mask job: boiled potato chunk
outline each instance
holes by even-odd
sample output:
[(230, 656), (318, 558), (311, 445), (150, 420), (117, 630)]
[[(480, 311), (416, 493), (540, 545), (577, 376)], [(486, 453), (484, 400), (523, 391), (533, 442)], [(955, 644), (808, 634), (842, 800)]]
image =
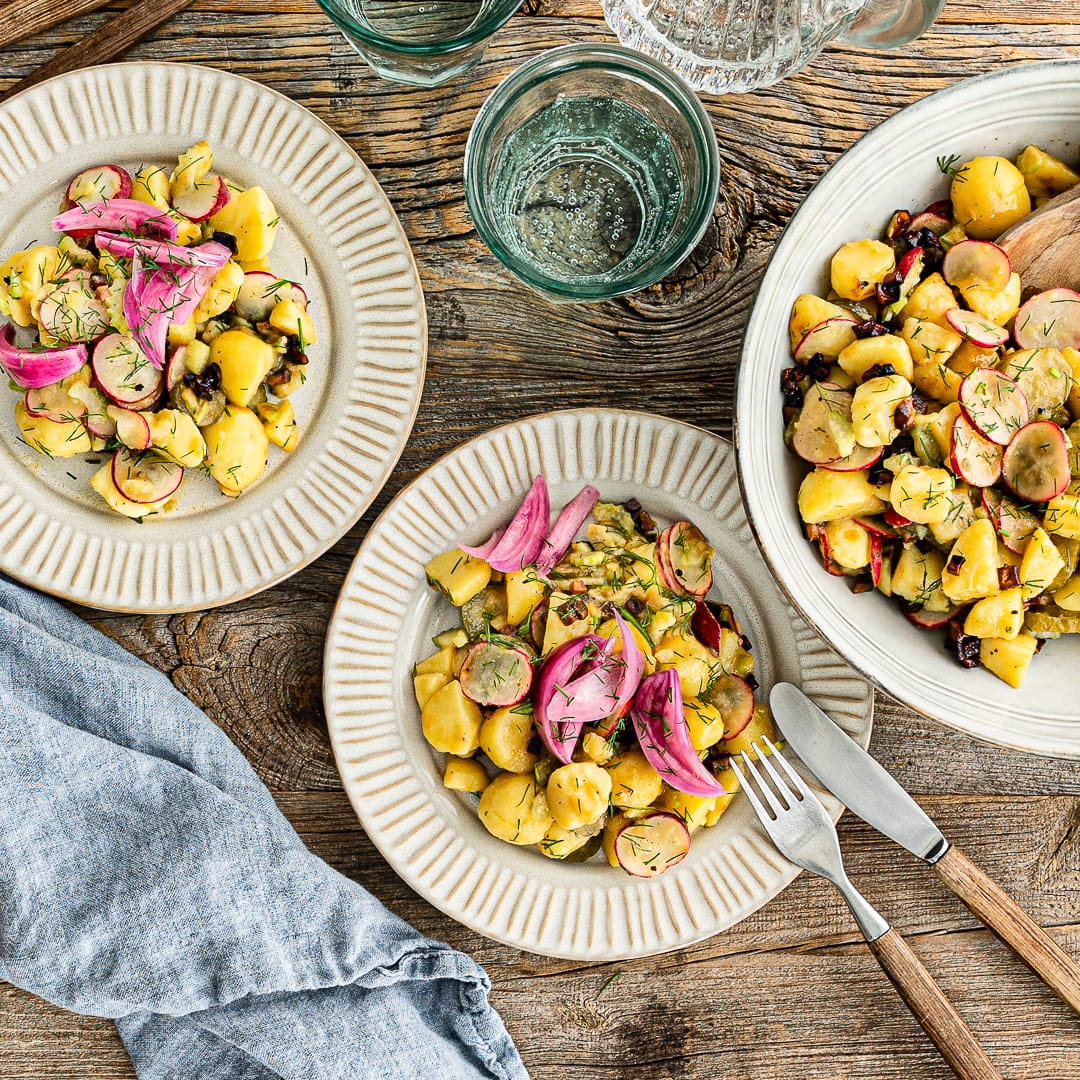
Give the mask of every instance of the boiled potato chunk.
[(165, 409), (155, 413), (141, 413), (150, 428), (152, 446), (165, 457), (184, 467), (195, 467), (201, 464), (206, 454), (206, 444), (202, 433), (188, 413), (173, 409)]
[(961, 406), (956, 402), (951, 402), (938, 412), (924, 415), (919, 422), (926, 424), (933, 436), (941, 452), (942, 458), (947, 460), (951, 452), (952, 436), (956, 419), (961, 414)]
[(1030, 599), (1049, 587), (1061, 572), (1065, 564), (1060, 552), (1044, 529), (1038, 527), (1029, 539), (1024, 551), (1019, 570), (1019, 577), (1025, 599)]
[(869, 482), (864, 472), (836, 472), (817, 468), (803, 478), (798, 495), (799, 510), (803, 521), (812, 524), (823, 524), (830, 521), (862, 515), (874, 515), (884, 510), (885, 504), (874, 487)]
[(471, 756), (479, 747), (479, 733), (483, 717), (480, 708), (464, 694), (458, 681), (450, 680), (427, 700), (421, 711), (422, 729), (425, 737), (435, 750), (461, 757)]
[(893, 421), (896, 408), (911, 395), (912, 387), (907, 378), (897, 374), (875, 377), (859, 385), (854, 394), (852, 405), (852, 424), (857, 443), (869, 449), (888, 445), (900, 434), (899, 429)]
[(15, 422), (21, 438), (27, 445), (51, 458), (65, 458), (88, 452), (93, 448), (92, 440), (84, 424), (78, 420), (58, 422), (44, 416), (34, 417), (27, 412), (24, 399), (19, 398), (14, 405)]
[(846, 569), (859, 570), (869, 565), (871, 549), (870, 536), (866, 529), (851, 519), (842, 519), (825, 524), (825, 531), (830, 559)]
[(752, 746), (756, 741), (767, 756), (770, 752), (760, 740), (763, 735), (775, 744), (778, 740), (777, 733), (767, 706), (761, 703), (755, 705), (751, 721), (740, 733), (725, 742), (725, 749), (733, 758), (745, 751), (752, 760), (757, 760), (758, 754)]
[(845, 243), (832, 257), (830, 271), (832, 289), (837, 295), (850, 300), (862, 300), (874, 295), (876, 286), (895, 270), (895, 259), (892, 247), (880, 241), (868, 239)]
[(965, 485), (961, 485), (952, 492), (946, 494), (945, 498), (948, 504), (948, 511), (942, 522), (929, 524), (930, 531), (935, 541), (943, 548), (949, 548), (961, 534), (975, 520), (975, 509), (970, 491)]
[(900, 313), (900, 319), (915, 318), (933, 323), (947, 329), (951, 329), (945, 317), (946, 312), (956, 307), (957, 303), (955, 295), (940, 273), (934, 272), (926, 277), (913, 289)]
[(961, 290), (964, 299), (970, 309), (1000, 326), (1005, 326), (1016, 314), (1020, 306), (1022, 290), (1021, 279), (1019, 273), (1013, 272), (1004, 288), (996, 291), (976, 286), (970, 286)]
[(271, 345), (254, 334), (242, 329), (235, 328), (227, 330), (215, 337), (211, 345), (211, 360), (219, 365), (221, 372), (221, 387), (230, 403), (240, 406), (247, 406), (255, 396), (266, 376), (278, 362), (278, 355)]
[(264, 429), (258, 418), (250, 409), (227, 407), (222, 417), (214, 423), (202, 429), (207, 449), (207, 462), (210, 474), (224, 494), (236, 497), (260, 476), (267, 464), (268, 440)]
[(1031, 198), (1022, 174), (1013, 163), (1002, 157), (988, 155), (974, 158), (955, 171), (951, 186), (951, 198), (954, 218), (964, 229), (970, 238), (991, 241), (1031, 212)]
[(640, 749), (636, 746), (627, 750), (607, 767), (611, 783), (611, 801), (614, 806), (625, 809), (642, 809), (653, 804), (663, 789), (662, 778), (649, 763)]
[(454, 672), (457, 659), (457, 648), (453, 646), (445, 646), (423, 660), (415, 664), (413, 671), (414, 675), (433, 674), (440, 674), (444, 676), (444, 681), (448, 681)]
[[(628, 623), (632, 637), (642, 655), (644, 662), (644, 675), (651, 674), (655, 669), (656, 661), (652, 646), (639, 629), (632, 623)], [(612, 650), (614, 655), (621, 655), (622, 649), (621, 631), (613, 618), (605, 621), (597, 628), (596, 633), (601, 638), (614, 637), (616, 642)], [(664, 632), (664, 618), (654, 617), (650, 626), (653, 633), (659, 634)]]
[(955, 480), (948, 470), (909, 464), (900, 469), (895, 475), (890, 490), (890, 500), (895, 512), (913, 522), (927, 525), (944, 521), (950, 510), (948, 496), (954, 488)]
[(789, 340), (793, 352), (802, 338), (812, 327), (831, 318), (852, 318), (849, 311), (812, 294), (801, 294), (795, 300), (789, 322)]
[(893, 568), (891, 582), (891, 594), (932, 611), (948, 611), (951, 605), (942, 588), (944, 560), (939, 552), (932, 550), (923, 552), (913, 545), (905, 545)]
[(263, 425), (269, 441), (288, 453), (294, 450), (298, 441), (298, 429), (293, 408), (288, 399), (275, 402), (264, 402), (255, 406), (255, 411)]
[(425, 674), (418, 674), (413, 677), (414, 692), (418, 706), (422, 709), (435, 692), (445, 686), (449, 679), (447, 675), (433, 672)]
[(201, 140), (180, 154), (175, 168), (169, 182), (172, 198), (191, 190), (208, 175), (213, 163), (213, 152), (206, 140)]
[(1052, 499), (1046, 504), (1043, 525), (1048, 534), (1065, 538), (1080, 540), (1080, 497), (1072, 491), (1068, 491)]
[(1080, 182), (1080, 176), (1064, 162), (1035, 145), (1027, 145), (1017, 157), (1015, 163), (1025, 182), (1031, 197), (1041, 199), (1050, 198), (1062, 193)]
[(266, 258), (269, 254), (274, 242), (278, 225), (278, 214), (272, 202), (263, 190), (257, 186), (248, 189), (236, 195), (209, 220), (215, 230), (230, 234), (236, 239), (237, 259), (246, 263)]
[(531, 772), (539, 759), (538, 755), (530, 751), (529, 745), (536, 735), (531, 708), (519, 705), (498, 708), (482, 722), (479, 732), (480, 749), (502, 771), (513, 773)]
[(1019, 587), (1014, 587), (978, 601), (969, 610), (964, 623), (964, 633), (981, 638), (999, 638), (1007, 640), (1015, 639), (1020, 632), (1024, 617), (1023, 590)]
[(999, 587), (996, 532), (991, 520), (983, 518), (975, 521), (962, 533), (953, 546), (945, 566), (959, 565), (958, 573), (952, 573), (946, 568), (942, 578), (942, 588), (953, 603), (961, 604), (999, 593)]
[(708, 815), (705, 822), (706, 827), (711, 827), (716, 824), (719, 819), (731, 803), (739, 789), (740, 783), (737, 775), (730, 766), (716, 773), (716, 778), (728, 794), (715, 797), (713, 808)]
[(193, 316), (196, 323), (204, 322), (227, 311), (235, 301), (244, 279), (244, 271), (235, 260), (230, 259), (217, 273), (197, 307)]
[(507, 621), (514, 626), (520, 625), (546, 597), (548, 585), (530, 566), (525, 568), (507, 573), (505, 581), (507, 597)]
[(980, 662), (992, 672), (1013, 688), (1019, 688), (1038, 644), (1035, 638), (1027, 634), (1021, 633), (1016, 638), (1009, 640), (994, 638), (984, 638), (980, 643)]
[(716, 706), (706, 701), (694, 698), (683, 700), (684, 714), (689, 732), (691, 743), (695, 750), (702, 751), (714, 745), (722, 739), (725, 728), (723, 716)]
[(174, 500), (174, 496), (152, 503), (136, 503), (126, 498), (115, 485), (112, 469), (112, 461), (110, 457), (91, 477), (89, 482), (91, 486), (105, 501), (111, 510), (133, 519), (143, 519), (164, 512)]
[(309, 345), (315, 344), (317, 340), (315, 326), (306, 310), (293, 300), (280, 300), (271, 311), (268, 320), (273, 327), (283, 334), (296, 337), (302, 351)]
[[(879, 365), (891, 365), (896, 374), (910, 380), (913, 373), (913, 353), (904, 339), (891, 334), (857, 339), (840, 352), (838, 359), (839, 366), (858, 383), (872, 367)], [(954, 335), (959, 343), (959, 335)]]
[[(946, 363), (963, 342), (963, 338), (949, 327), (944, 327), (925, 319), (911, 317), (904, 320), (901, 332), (902, 338), (909, 350), (909, 363), (913, 361), (917, 365)], [(910, 380), (912, 375), (897, 368), (898, 373), (903, 374)]]
[(544, 792), (539, 789), (532, 775), (502, 773), (489, 783), (481, 795), (478, 810), (480, 820), (492, 835), (514, 844), (525, 845), (541, 843), (553, 822)]
[(574, 831), (564, 829), (556, 823), (553, 823), (537, 846), (545, 856), (554, 859), (563, 859), (584, 846), (590, 838), (586, 830)]
[(612, 790), (612, 779), (609, 772), (594, 762), (581, 762), (561, 766), (553, 771), (548, 781), (546, 792), (548, 807), (556, 824), (567, 830), (576, 830), (597, 821), (606, 814)]
[(482, 764), (474, 759), (464, 758), (449, 755), (446, 762), (443, 781), (445, 787), (452, 790), (475, 793), (484, 791), (488, 784), (488, 776)]
[(430, 584), (437, 589), (456, 607), (460, 607), (486, 588), (491, 578), (491, 568), (485, 561), (466, 554), (458, 548), (453, 548), (429, 560), (425, 567), (425, 573)]
[(680, 817), (691, 833), (706, 824), (715, 807), (717, 796), (704, 797), (687, 794), (672, 788), (666, 788), (656, 804), (658, 808), (670, 811)]
[(1075, 612), (1080, 611), (1080, 577), (1073, 577), (1062, 587), (1053, 594), (1054, 603), (1061, 609)]
[(133, 176), (131, 198), (159, 208), (164, 211), (170, 210), (170, 177), (166, 169), (159, 166), (143, 166)]

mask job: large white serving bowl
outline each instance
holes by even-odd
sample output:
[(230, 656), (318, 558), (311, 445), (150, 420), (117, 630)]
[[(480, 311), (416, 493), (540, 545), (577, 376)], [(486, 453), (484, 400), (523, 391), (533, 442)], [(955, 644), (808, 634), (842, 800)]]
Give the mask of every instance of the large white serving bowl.
[(1033, 662), (1021, 690), (1013, 690), (984, 669), (965, 671), (944, 651), (942, 633), (922, 631), (909, 623), (888, 599), (877, 593), (854, 595), (845, 580), (829, 576), (803, 534), (796, 506), (797, 489), (807, 467), (784, 448), (779, 375), (791, 362), (787, 327), (792, 301), (802, 291), (826, 295), (831, 254), (845, 241), (880, 235), (893, 209), (919, 209), (936, 199), (948, 197), (949, 182), (938, 167), (938, 158), (959, 155), (960, 160), (987, 153), (1010, 157), (1032, 142), (1073, 162), (1080, 137), (1080, 62), (1057, 61), (1010, 68), (954, 85), (902, 110), (865, 136), (840, 158), (809, 195), (781, 237), (766, 272), (746, 330), (737, 393), (736, 441), (740, 479), (750, 522), (769, 566), (796, 609), (859, 671), (898, 700), (928, 717), (987, 741), (1037, 753), (1080, 758), (1080, 697), (1073, 677), (1080, 668), (1080, 637), (1052, 641)]

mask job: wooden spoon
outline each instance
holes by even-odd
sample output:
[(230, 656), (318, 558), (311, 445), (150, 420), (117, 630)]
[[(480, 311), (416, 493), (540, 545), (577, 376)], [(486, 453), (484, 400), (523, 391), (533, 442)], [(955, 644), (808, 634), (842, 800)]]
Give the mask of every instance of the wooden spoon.
[(1019, 273), (1025, 294), (1058, 287), (1080, 291), (1080, 185), (1076, 185), (1046, 203), (1008, 230), (996, 241), (1009, 255), (1013, 271)]

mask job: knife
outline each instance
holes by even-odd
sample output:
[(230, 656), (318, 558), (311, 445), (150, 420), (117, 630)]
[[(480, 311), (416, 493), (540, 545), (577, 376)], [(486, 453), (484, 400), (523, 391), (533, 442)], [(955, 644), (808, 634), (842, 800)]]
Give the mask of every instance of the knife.
[(941, 881), (1062, 1000), (1080, 1014), (1080, 967), (1011, 897), (948, 840), (912, 798), (882, 766), (848, 736), (800, 690), (790, 683), (777, 683), (769, 694), (773, 715), (786, 740), (817, 778), (857, 816), (934, 868)]

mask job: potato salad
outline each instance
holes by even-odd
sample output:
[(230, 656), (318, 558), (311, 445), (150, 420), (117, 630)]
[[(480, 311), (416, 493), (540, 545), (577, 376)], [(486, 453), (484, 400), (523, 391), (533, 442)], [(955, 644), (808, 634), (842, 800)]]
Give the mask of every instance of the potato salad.
[(547, 858), (584, 862), (601, 848), (610, 864), (639, 877), (656, 877), (685, 858), (695, 830), (715, 825), (734, 797), (739, 781), (727, 761), (763, 734), (776, 738), (767, 707), (755, 700), (754, 658), (730, 606), (705, 600), (712, 586), (712, 547), (694, 524), (680, 520), (661, 530), (637, 501), (601, 503), (597, 490), (587, 485), (549, 527), (549, 495), (540, 475), (512, 520), (481, 547), (458, 546), (430, 560), (427, 581), (458, 609), (458, 621), (435, 636), (436, 651), (415, 665), (413, 682), (425, 739), (445, 757), (443, 781), (448, 789), (479, 794), (478, 817), (492, 836), (515, 845), (535, 846)]
[(1032, 658), (1045, 640), (1080, 629), (1080, 294), (1060, 287), (1030, 294), (997, 239), (1044, 201), (1080, 182), (1080, 174), (1037, 146), (1027, 146), (1013, 161), (997, 156), (938, 159), (950, 182), (949, 198), (918, 211), (896, 210), (880, 237), (845, 242), (831, 258), (828, 295), (800, 295), (794, 302), (789, 329), (794, 364), (781, 374), (787, 445), (811, 467), (798, 490), (798, 511), (828, 573), (848, 578), (855, 593), (874, 590), (896, 599), (906, 616), (920, 627), (944, 630), (945, 646), (964, 668), (983, 666), (1013, 687), (1020, 687)]
[(89, 482), (108, 508), (140, 523), (173, 510), (188, 470), (204, 471), (227, 497), (239, 497), (265, 470), (271, 442), (288, 454), (300, 438), (289, 396), (304, 383), (309, 350), (317, 338), (302, 286), (274, 275), (269, 260), (280, 219), (271, 201), (260, 187), (243, 188), (213, 172), (213, 148), (201, 141), (180, 155), (173, 168), (149, 164), (131, 172), (114, 163), (94, 166), (71, 178), (52, 226), (59, 238), (12, 253), (0, 266), (0, 366), (19, 397), (13, 408), (21, 441), (50, 458), (82, 456), (101, 465)]

